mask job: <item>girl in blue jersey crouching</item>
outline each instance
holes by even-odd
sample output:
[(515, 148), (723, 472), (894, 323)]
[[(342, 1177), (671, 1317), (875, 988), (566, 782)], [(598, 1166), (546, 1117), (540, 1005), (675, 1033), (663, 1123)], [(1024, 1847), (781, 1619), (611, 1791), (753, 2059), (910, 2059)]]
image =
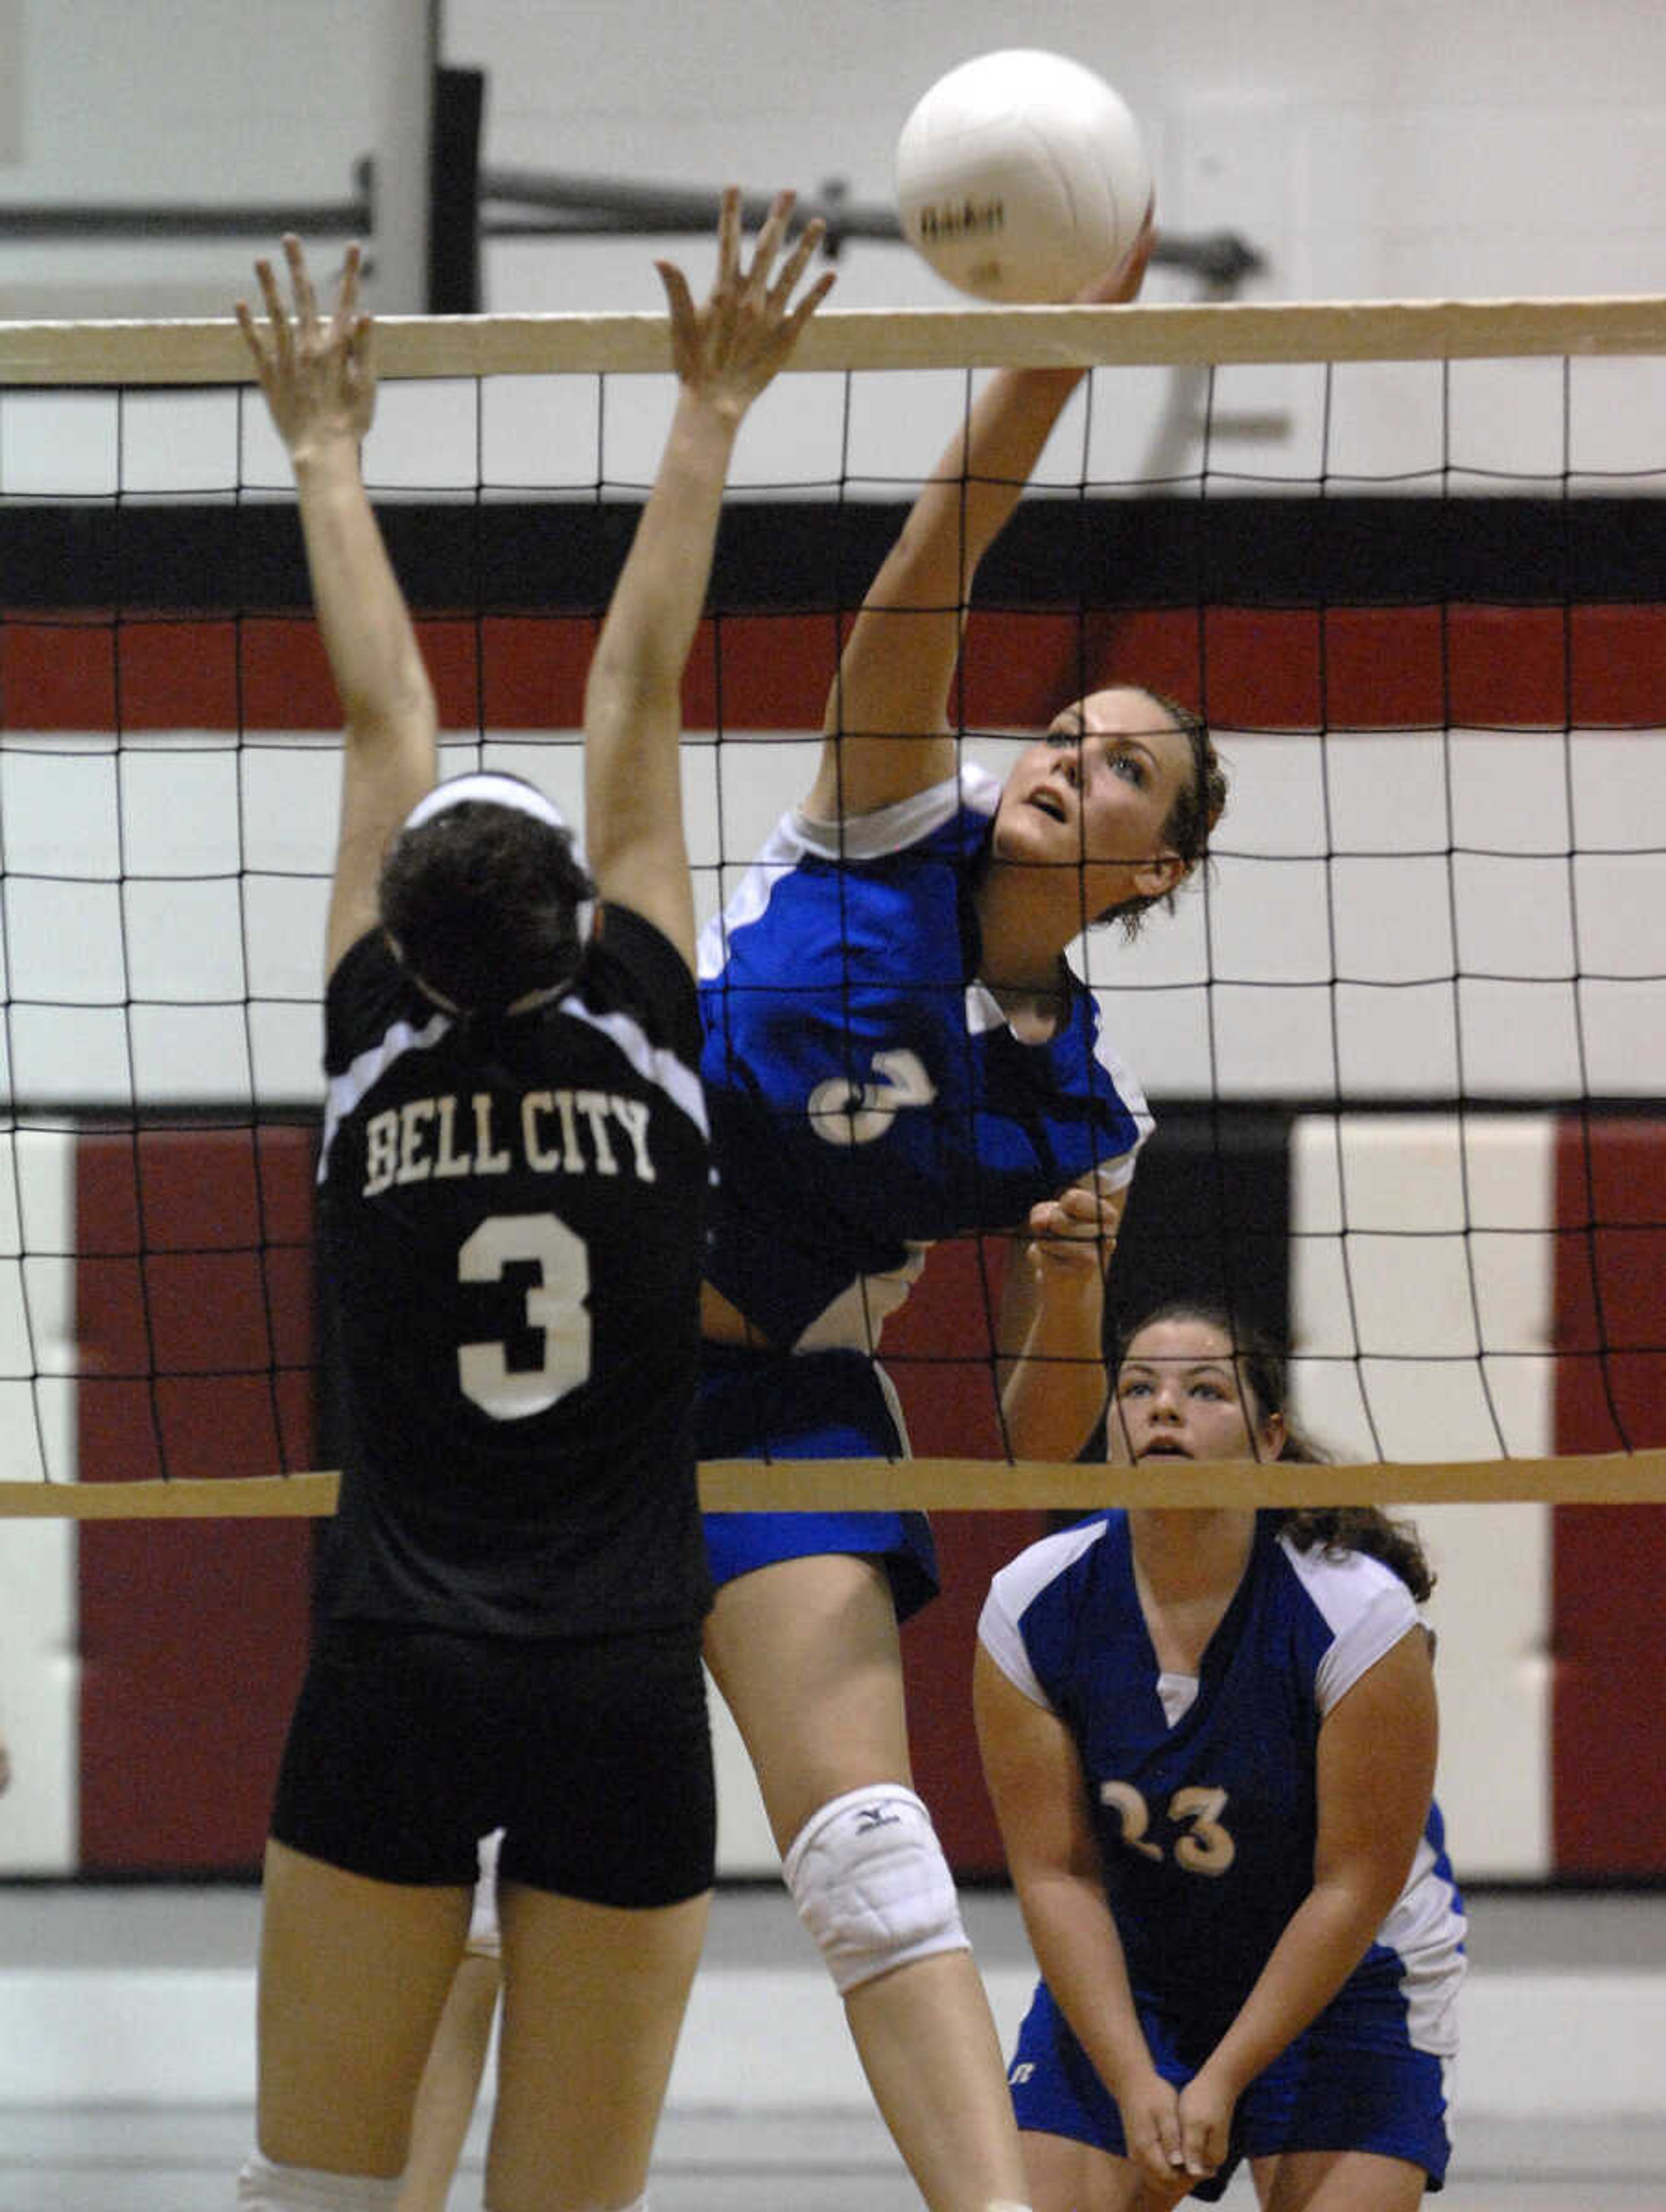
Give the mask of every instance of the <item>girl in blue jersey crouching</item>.
[[(1044, 1974), (1009, 2071), (1034, 2212), (1160, 2212), (1190, 2193), (1212, 2200), (1246, 2157), (1263, 2212), (1408, 2212), (1442, 2184), (1448, 2155), (1445, 2079), (1453, 2052), (1464, 1923), (1433, 1796), (1437, 1727), (1431, 1640), (1418, 1612), (1433, 1579), (1413, 1532), (1373, 1511), (1192, 1508), (1112, 1510), (1034, 1544), (994, 1577), (980, 1622), (973, 1687), (983, 1763), (1032, 1944)], [(1288, 1426), (1283, 1361), (1227, 1314), (1183, 1304), (1161, 1308), (1128, 1336), (1113, 1377), (1111, 1450), (1125, 1463), (1315, 1457)]]

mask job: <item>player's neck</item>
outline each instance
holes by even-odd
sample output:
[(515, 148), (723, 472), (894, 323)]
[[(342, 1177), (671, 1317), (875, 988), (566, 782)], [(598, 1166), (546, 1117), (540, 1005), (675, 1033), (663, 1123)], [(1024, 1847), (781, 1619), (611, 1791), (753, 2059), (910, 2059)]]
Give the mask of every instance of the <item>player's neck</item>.
[(1003, 867), (996, 862), (985, 870), (972, 896), (980, 942), (978, 976), (1009, 1015), (1021, 1009), (1039, 1012), (1056, 1028), (1068, 1003), (1069, 980), (1063, 959), (1064, 949), (1079, 930), (1080, 916), (1057, 900), (1048, 900), (1039, 880), (1047, 872)]
[(1142, 1508), (1130, 1511), (1129, 1526), (1136, 1574), (1144, 1590), (1160, 1601), (1182, 1602), (1225, 1594), (1229, 1598), (1241, 1579), (1253, 1544), (1256, 1518), (1253, 1510)]
[(1230, 1606), (1247, 1565), (1254, 1534), (1254, 1515), (1222, 1510), (1184, 1511), (1157, 1510), (1130, 1514), (1136, 1588), (1153, 1650), (1160, 1671), (1184, 1676), (1197, 1676), (1209, 1644)]

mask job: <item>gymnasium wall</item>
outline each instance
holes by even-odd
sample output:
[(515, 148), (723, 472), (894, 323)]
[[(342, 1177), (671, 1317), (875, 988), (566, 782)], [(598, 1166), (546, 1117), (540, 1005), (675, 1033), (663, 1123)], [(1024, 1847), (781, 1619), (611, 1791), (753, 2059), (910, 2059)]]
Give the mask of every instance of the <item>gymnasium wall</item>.
[[(1210, 509), (1241, 508), (1273, 588), (1248, 595), (1178, 562), (1189, 599), (1219, 603), (1201, 628), (1178, 594), (1130, 595), (1106, 647), (1210, 704), (1239, 771), (1233, 845), (1213, 888), (1130, 960), (1099, 944), (1089, 953), (1115, 1027), (1163, 1113), (1130, 1237), (1156, 1246), (1198, 1177), (1229, 1206), (1251, 1188), (1278, 1203), (1251, 1234), (1256, 1285), (1323, 1345), (1342, 1288), (1410, 1345), (1366, 1377), (1318, 1358), (1308, 1377), (1339, 1450), (1370, 1448), (1372, 1426), (1431, 1450), (1602, 1439), (1612, 1414), (1584, 1352), (1591, 1312), (1638, 1311), (1636, 1350), (1603, 1370), (1636, 1441), (1657, 1442), (1657, 1229), (1660, 863), (1639, 852), (1605, 908), (1568, 847), (1663, 842), (1655, 498), (1666, 463), (1666, 398), (1655, 368), (1532, 363), (1129, 374), (1060, 428), (1043, 479), (1154, 486), (1208, 471)], [(234, 399), (0, 394), (4, 598), (0, 648), (9, 986), (3, 1067), (69, 1103), (51, 1134), (0, 1139), (0, 1471), (75, 1474), (84, 1422), (126, 1465), (146, 1465), (158, 1408), (112, 1430), (95, 1402), (133, 1403), (118, 1372), (77, 1382), (82, 1178), (108, 1172), (98, 1108), (167, 1097), (190, 1177), (259, 1183), (247, 1134), (211, 1127), (220, 1106), (315, 1096), (317, 956), (335, 785), (334, 709), (311, 634), (288, 619), (197, 618), (204, 578), (244, 577), (260, 489), (288, 481), (272, 441)], [(1216, 4), (1060, 3), (1028, 12), (1020, 34), (1098, 64), (1143, 118), (1166, 228), (1238, 230), (1264, 255), (1250, 300), (1655, 291), (1666, 263), (1666, 13), (1629, 0)], [(51, 1870), (251, 1857), (305, 1606), (305, 1542), (276, 1528), (224, 1547), (175, 1527), (83, 1547), (62, 1523), (0, 1531), (0, 1705), (20, 1778), (0, 1807), (0, 1864)], [(486, 70), (488, 163), (701, 185), (840, 183), (857, 201), (885, 199), (894, 131), (914, 94), (951, 63), (1015, 36), (1009, 8), (848, 0), (829, 39), (793, 9), (446, 0), (444, 58)], [(294, 0), (281, 14), (206, 0), (0, 0), (0, 203), (331, 199), (379, 135), (378, 44), (402, 0)], [(1618, 1682), (1657, 1679), (1658, 1516), (1452, 1508), (1437, 1522), (1448, 1798), (1460, 1865), (1506, 1875), (1661, 1866), (1633, 1786), (1659, 1763)], [(391, 488), (638, 487), (651, 471), (669, 402), (662, 379), (593, 391), (386, 392), (370, 457)], [(965, 380), (931, 375), (767, 395), (736, 456), (742, 485), (850, 482), (832, 531), (861, 570), (886, 516), (959, 417)], [(498, 611), (427, 623), (452, 721), (572, 796), (572, 728), (589, 626), (528, 619), (551, 550), (518, 540), (493, 591), (439, 599)], [(760, 741), (724, 757), (724, 844), (715, 840), (718, 754), (696, 741), (687, 758), (708, 907), (808, 767), (828, 641), (774, 614), (725, 622), (724, 724)], [(219, 313), (246, 287), (252, 243), (215, 238), (33, 242), (15, 225), (0, 238), (0, 315)], [(1438, 570), (1426, 595), (1332, 586), (1357, 540), (1307, 494), (1318, 484), (1394, 501), (1365, 538), (1402, 553), (1456, 495), (1480, 495), (1496, 533), (1591, 532), (1584, 568), (1521, 593)], [(488, 245), (485, 304), (505, 311), (657, 309), (651, 240), (519, 238)], [(957, 1714), (957, 1657), (927, 1644), (915, 1659), (921, 1753), (965, 1864), (988, 1849)], [(1457, 1404), (1416, 1347), (1436, 1249), (1447, 1309), (1495, 1287), (1512, 1346)], [(297, 1381), (195, 1379), (184, 1403), (239, 1407), (237, 1433), (197, 1432), (194, 1455), (307, 1450)], [(1075, 615), (986, 635), (985, 678), (1034, 668), (1048, 680), (991, 696), (991, 726), (1050, 708), (1075, 651)], [(840, 307), (943, 305), (952, 297), (899, 247), (851, 242), (840, 255)], [(1370, 837), (1433, 848), (1467, 842), (1459, 899), (1395, 886)], [(913, 1633), (963, 1649), (981, 1559)], [(217, 1316), (222, 1251), (179, 1253), (191, 1315)], [(88, 589), (83, 507), (121, 493), (103, 581)], [(176, 511), (239, 484), (240, 549)], [(726, 1863), (766, 1859), (739, 1783), (725, 1795)], [(260, 1139), (292, 1201), (306, 1134), (288, 1121)], [(172, 545), (195, 571), (197, 592), (147, 617)], [(1422, 1193), (1424, 1242), (1355, 1206)], [(304, 1292), (283, 1275), (285, 1357), (304, 1358)], [(1337, 999), (1328, 979), (1333, 919), (1361, 982)], [(456, 519), (418, 505), (401, 544), (456, 534)], [(1136, 574), (1166, 574), (1120, 533), (1099, 557)], [(1228, 945), (1252, 979), (1206, 992), (1212, 957)], [(83, 1765), (103, 1794), (93, 1856), (82, 1824)], [(1318, 856), (1333, 812), (1355, 852), (1334, 868)], [(690, 692), (696, 732), (714, 719), (709, 659)], [(1487, 1189), (1491, 1244), (1452, 1209)], [(82, 611), (118, 605), (124, 625), (73, 635)], [(1148, 299), (1192, 298), (1193, 280), (1158, 270)], [(1588, 1089), (1615, 1102), (1592, 1129), (1569, 1104)], [(1292, 553), (1307, 533), (1326, 555), (1317, 584)], [(295, 605), (294, 583), (240, 604)]]
[[(1141, 118), (1151, 147), (1164, 220), (1189, 233), (1235, 227), (1268, 257), (1256, 295), (1291, 299), (1494, 296), (1651, 289), (1658, 281), (1666, 210), (1652, 182), (1666, 108), (1666, 24), (1635, 0), (1518, 0), (1518, 4), (1276, 0), (1230, 11), (1206, 0), (1131, 0), (1111, 15), (1090, 0), (1045, 0), (1018, 19), (1003, 0), (897, 8), (888, 0), (846, 0), (831, 28), (800, 11), (718, 0), (700, 10), (667, 9), (656, 0), (445, 0), (442, 57), (487, 72), (486, 160), (501, 168), (713, 187), (734, 175), (754, 189), (839, 180), (858, 204), (886, 199), (894, 137), (911, 102), (943, 70), (975, 52), (1023, 42), (1075, 53), (1117, 81)], [(347, 195), (354, 162), (377, 143), (379, 42), (427, 15), (426, 0), (292, 0), (279, 16), (226, 0), (8, 0), (0, 14), (0, 198), (12, 200), (320, 201)], [(0, 247), (0, 314), (213, 313), (245, 279), (248, 251), (233, 240), (154, 238), (96, 243), (12, 238)], [(489, 246), (487, 305), (504, 311), (657, 307), (659, 297), (643, 240), (518, 238)], [(940, 302), (949, 295), (898, 248), (854, 244), (843, 257), (845, 297), (852, 307)]]

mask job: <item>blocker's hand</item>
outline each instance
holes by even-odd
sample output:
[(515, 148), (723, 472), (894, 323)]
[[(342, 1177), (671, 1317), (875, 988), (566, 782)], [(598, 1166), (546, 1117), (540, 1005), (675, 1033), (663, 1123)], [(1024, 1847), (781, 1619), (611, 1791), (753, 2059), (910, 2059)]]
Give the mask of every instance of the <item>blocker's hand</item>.
[(758, 234), (749, 267), (742, 266), (740, 192), (731, 186), (724, 192), (718, 229), (718, 267), (713, 287), (703, 307), (696, 308), (682, 270), (668, 261), (656, 263), (670, 308), (674, 364), (681, 382), (724, 411), (738, 418), (785, 361), (800, 331), (835, 281), (830, 270), (816, 278), (795, 306), (791, 297), (826, 231), (819, 217), (807, 225), (775, 276), (771, 274), (784, 240), (795, 197), (790, 191), (778, 194)]
[(255, 264), (267, 314), (264, 328), (257, 323), (245, 301), (236, 302), (235, 314), (249, 346), (272, 419), (290, 454), (296, 461), (330, 442), (349, 441), (356, 447), (371, 427), (375, 399), (373, 318), (357, 304), (362, 251), (355, 242), (347, 249), (333, 309), (327, 319), (321, 316), (300, 241), (291, 234), (282, 240), (294, 305), (288, 309), (272, 266), (263, 258)]

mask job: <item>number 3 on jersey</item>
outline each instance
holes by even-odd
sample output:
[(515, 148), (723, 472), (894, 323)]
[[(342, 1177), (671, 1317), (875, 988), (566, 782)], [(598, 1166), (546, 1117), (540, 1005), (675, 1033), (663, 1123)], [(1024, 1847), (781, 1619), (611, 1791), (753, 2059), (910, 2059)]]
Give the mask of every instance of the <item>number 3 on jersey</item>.
[(930, 1104), (937, 1092), (918, 1056), (910, 1049), (901, 1048), (875, 1053), (872, 1061), (873, 1079), (860, 1087), (842, 1077), (831, 1078), (816, 1085), (807, 1100), (807, 1111), (817, 1134), (831, 1144), (851, 1146), (873, 1141), (889, 1129), (900, 1109)]
[(586, 1302), (590, 1288), (588, 1251), (584, 1241), (552, 1213), (488, 1217), (458, 1249), (458, 1279), (466, 1284), (500, 1281), (512, 1263), (536, 1265), (540, 1279), (525, 1291), (524, 1324), (540, 1339), (537, 1364), (511, 1370), (501, 1340), (468, 1343), (458, 1346), (459, 1383), (465, 1395), (494, 1419), (524, 1419), (544, 1411), (590, 1376), (591, 1321)]

